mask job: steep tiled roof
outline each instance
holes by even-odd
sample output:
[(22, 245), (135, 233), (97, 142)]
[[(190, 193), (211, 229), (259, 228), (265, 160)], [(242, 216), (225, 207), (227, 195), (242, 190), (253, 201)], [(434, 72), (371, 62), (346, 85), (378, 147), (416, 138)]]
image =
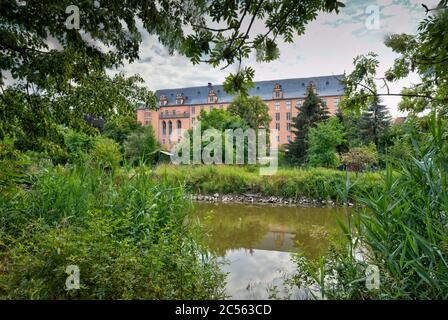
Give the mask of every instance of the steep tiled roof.
[[(344, 94), (344, 88), (340, 81), (344, 75), (333, 75), (331, 76), (326, 76), (303, 78), (286, 79), (263, 81), (255, 82), (255, 87), (248, 92), (253, 96), (258, 96), (264, 100), (268, 100), (272, 99), (272, 93), (276, 84), (281, 84), (284, 99), (299, 98), (305, 97), (307, 87), (312, 80), (317, 88), (317, 92), (319, 96), (339, 96)], [(176, 105), (176, 94), (183, 93), (184, 97), (184, 105), (194, 105), (207, 104), (210, 86), (199, 86), (193, 87), (170, 89), (157, 90), (155, 93), (158, 99), (161, 95), (165, 95), (168, 101), (166, 106)], [(222, 85), (212, 85), (211, 87), (218, 96), (218, 103), (230, 103), (235, 95), (231, 95), (225, 92)]]

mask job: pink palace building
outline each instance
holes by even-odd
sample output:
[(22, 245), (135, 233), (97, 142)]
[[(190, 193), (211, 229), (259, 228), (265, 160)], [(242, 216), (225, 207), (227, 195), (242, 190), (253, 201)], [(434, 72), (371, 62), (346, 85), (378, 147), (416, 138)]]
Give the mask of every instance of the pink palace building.
[[(276, 129), (279, 133), (277, 140), (280, 145), (288, 143), (295, 136), (291, 133), (293, 118), (297, 115), (309, 89), (313, 90), (327, 107), (330, 114), (334, 114), (338, 109), (338, 105), (344, 94), (344, 87), (340, 80), (344, 75), (335, 75), (306, 78), (285, 79), (255, 82), (255, 87), (248, 92), (252, 96), (259, 96), (268, 105), (271, 118), (270, 129)], [(225, 92), (222, 85), (213, 85), (209, 82), (207, 86), (191, 87), (159, 90), (155, 92), (158, 102), (157, 110), (142, 108), (137, 109), (137, 120), (144, 125), (151, 124), (160, 143), (168, 149), (176, 142), (168, 140), (172, 131), (178, 129), (191, 129), (198, 118), (201, 110), (209, 111), (215, 108), (226, 109), (235, 96)]]

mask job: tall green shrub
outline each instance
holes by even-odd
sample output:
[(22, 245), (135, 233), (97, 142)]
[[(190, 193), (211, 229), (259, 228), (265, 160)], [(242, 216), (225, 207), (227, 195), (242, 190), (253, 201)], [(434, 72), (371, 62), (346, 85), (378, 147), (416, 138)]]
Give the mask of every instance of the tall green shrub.
[(90, 153), (91, 160), (96, 164), (100, 165), (101, 167), (111, 169), (115, 169), (119, 167), (121, 159), (121, 154), (119, 150), (119, 147), (117, 143), (111, 139), (105, 138), (100, 137), (95, 140), (94, 145)]
[(68, 129), (64, 131), (64, 142), (67, 152), (68, 156), (68, 160), (73, 163), (77, 163), (85, 161), (87, 159), (87, 155), (94, 146), (95, 144), (95, 138), (82, 132), (78, 132), (73, 130)]
[(334, 167), (338, 165), (338, 156), (336, 152), (336, 147), (344, 141), (344, 134), (342, 125), (337, 117), (333, 117), (328, 120), (320, 123), (314, 128), (310, 128), (307, 140), (308, 144), (308, 164), (314, 167)]
[(125, 157), (132, 163), (138, 163), (142, 161), (149, 164), (154, 163), (157, 158), (157, 152), (160, 150), (160, 146), (155, 136), (154, 130), (150, 124), (144, 127), (143, 132), (135, 132), (130, 134), (127, 138), (124, 143)]

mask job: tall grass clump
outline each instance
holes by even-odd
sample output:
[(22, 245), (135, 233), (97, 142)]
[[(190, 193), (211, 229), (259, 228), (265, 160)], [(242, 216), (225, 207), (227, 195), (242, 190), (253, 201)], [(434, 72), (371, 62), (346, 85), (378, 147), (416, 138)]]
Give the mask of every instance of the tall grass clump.
[[(325, 297), (365, 299), (371, 298), (394, 299), (448, 299), (448, 221), (447, 160), (445, 152), (447, 146), (446, 137), (448, 130), (447, 125), (433, 115), (430, 121), (430, 130), (421, 132), (422, 141), (414, 140), (414, 154), (408, 159), (396, 159), (398, 175), (393, 175), (391, 164), (387, 169), (382, 179), (383, 189), (380, 193), (374, 190), (359, 193), (356, 198), (359, 203), (363, 204), (364, 209), (353, 216), (354, 219), (350, 225), (340, 224), (348, 238), (345, 244), (340, 244), (332, 250), (326, 258), (317, 263), (306, 261), (301, 257), (296, 257), (298, 269), (303, 271), (295, 276), (292, 282), (299, 286), (317, 285)], [(380, 273), (380, 287), (375, 290), (368, 290), (366, 286), (366, 268), (370, 265), (376, 265)]]
[[(1, 219), (8, 227), (2, 229), (1, 255), (4, 272), (0, 272), (0, 297), (7, 299), (214, 299), (223, 297), (223, 276), (214, 257), (209, 254), (196, 226), (189, 222), (192, 206), (182, 185), (165, 180), (154, 181), (146, 167), (133, 170), (118, 169), (111, 171), (102, 165), (87, 165), (49, 167), (35, 175), (32, 186), (28, 189), (19, 188), (13, 193), (2, 193), (0, 209)], [(80, 270), (80, 290), (66, 290), (65, 283), (68, 276), (65, 272), (67, 265), (77, 265)]]

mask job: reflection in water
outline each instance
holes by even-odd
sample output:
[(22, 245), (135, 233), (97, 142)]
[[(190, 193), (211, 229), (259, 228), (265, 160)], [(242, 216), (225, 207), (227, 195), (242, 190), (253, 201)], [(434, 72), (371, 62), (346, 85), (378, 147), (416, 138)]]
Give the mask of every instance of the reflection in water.
[(217, 255), (225, 259), (228, 263), (223, 267), (223, 271), (229, 273), (227, 280), (227, 293), (234, 299), (265, 299), (269, 297), (268, 289), (273, 286), (277, 286), (281, 291), (284, 289), (282, 285), (284, 276), (294, 271), (294, 265), (290, 259), (291, 252), (302, 252), (310, 258), (315, 258), (324, 253), (328, 246), (329, 236), (339, 233), (335, 217), (345, 217), (345, 209), (284, 207), (262, 205), (224, 204), (220, 203), (212, 204), (197, 203), (197, 216), (205, 224), (208, 231), (208, 242), (210, 250)]

